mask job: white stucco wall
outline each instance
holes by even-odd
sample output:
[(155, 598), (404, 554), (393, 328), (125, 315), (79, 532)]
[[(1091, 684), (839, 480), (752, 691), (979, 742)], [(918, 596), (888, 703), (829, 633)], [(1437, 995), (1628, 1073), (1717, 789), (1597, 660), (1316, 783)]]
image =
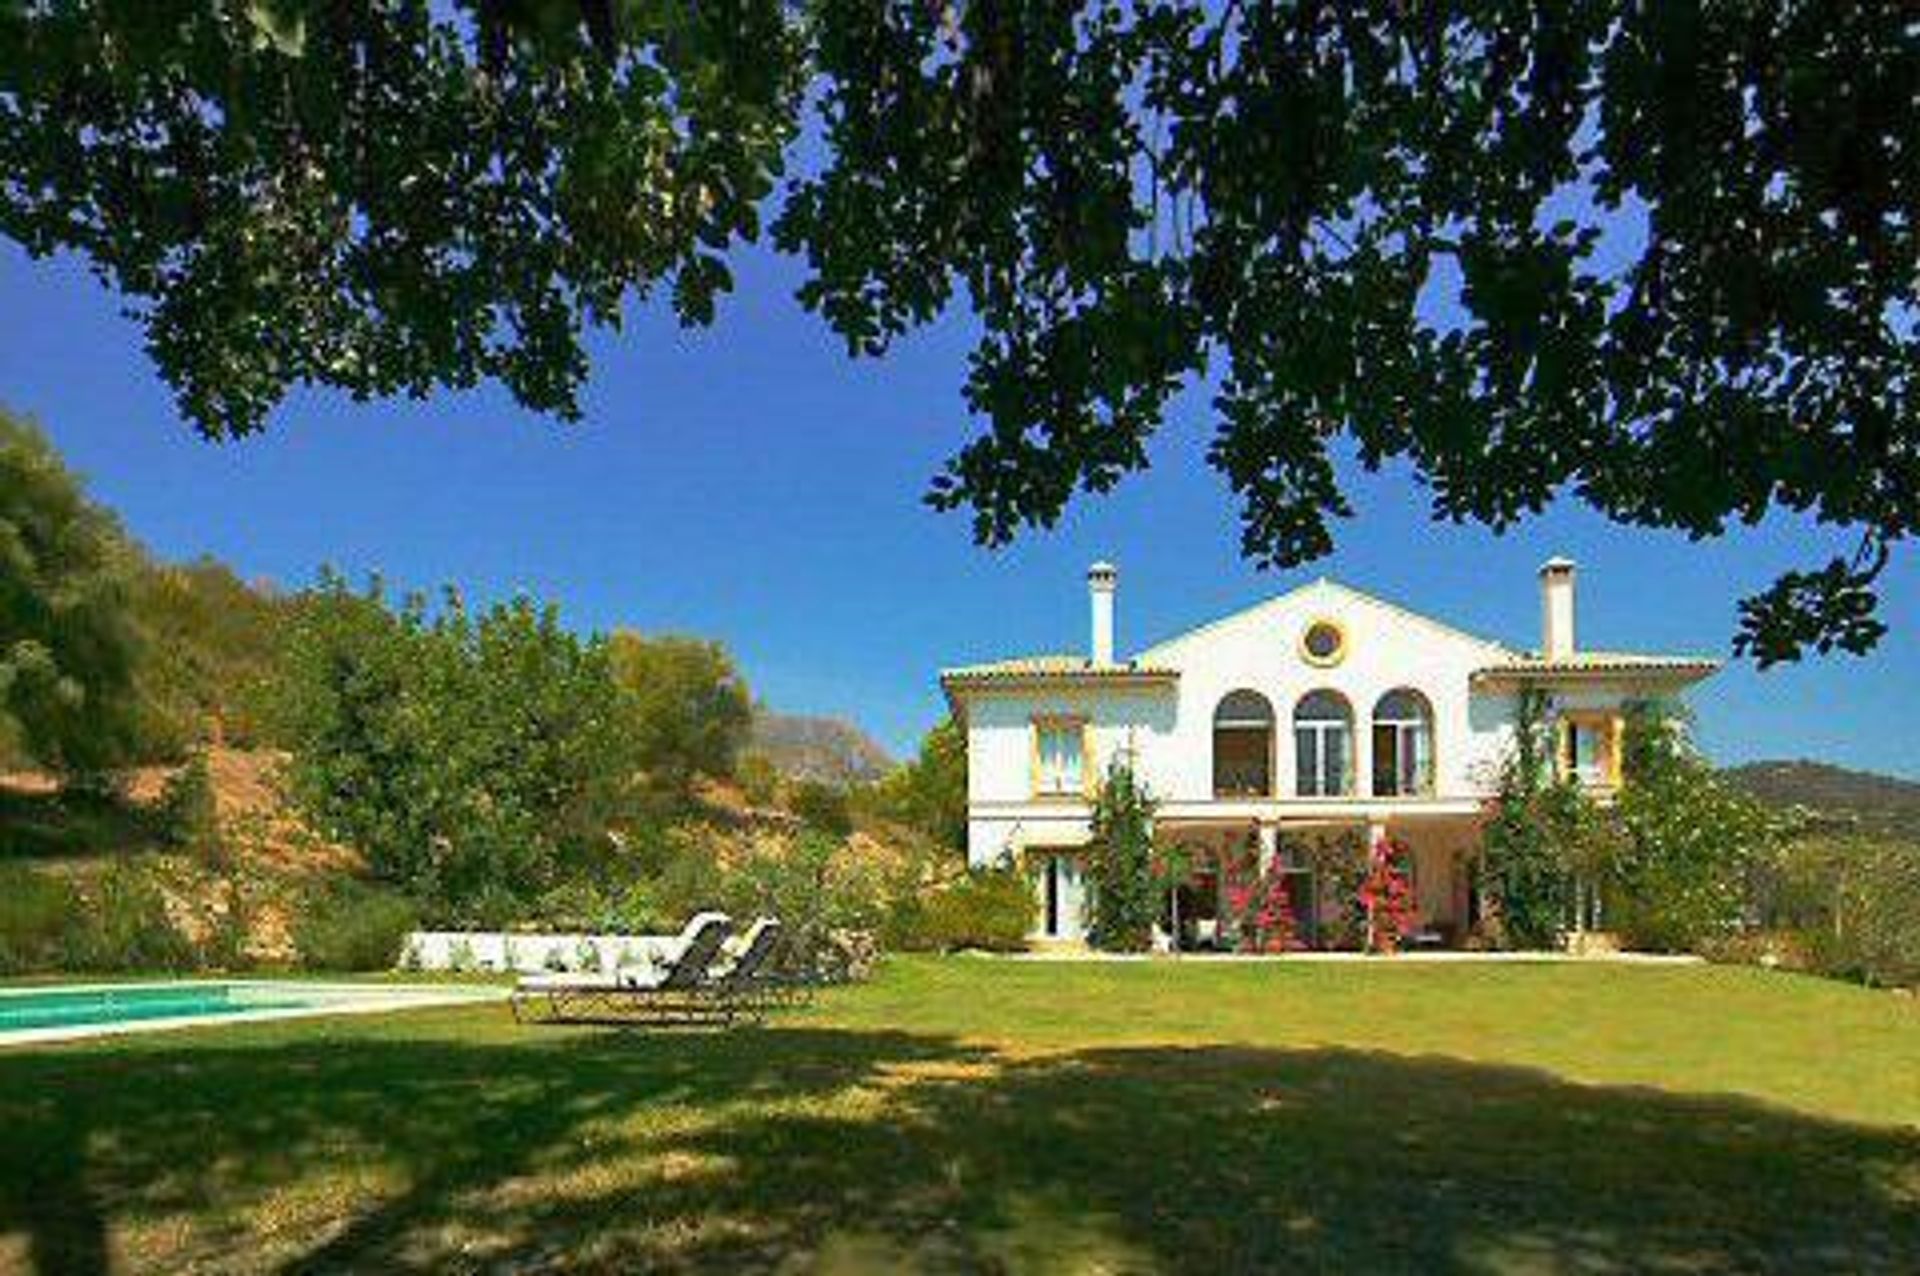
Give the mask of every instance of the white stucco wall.
[(1176, 701), (1166, 689), (1121, 688), (1103, 689), (1065, 687), (1055, 690), (998, 690), (970, 695), (966, 710), (969, 758), (968, 783), (973, 815), (969, 830), (969, 861), (976, 866), (1001, 862), (1010, 850), (1043, 846), (1061, 847), (1083, 844), (1090, 834), (1086, 803), (1068, 798), (1035, 799), (1032, 789), (1032, 723), (1039, 717), (1083, 718), (1090, 727), (1091, 757), (1085, 761), (1099, 774), (1121, 750), (1134, 750), (1136, 769), (1151, 775), (1159, 758), (1170, 757)]
[[(1474, 639), (1324, 580), (1141, 653), (1142, 662), (1180, 670), (1177, 722), (1166, 749), (1152, 756), (1150, 776), (1156, 792), (1181, 801), (1211, 798), (1213, 714), (1221, 699), (1237, 688), (1264, 694), (1275, 712), (1276, 789), (1283, 798), (1293, 792), (1296, 762), (1292, 726), (1293, 707), (1307, 693), (1325, 688), (1343, 695), (1353, 711), (1356, 786), (1363, 795), (1371, 785), (1371, 718), (1378, 699), (1398, 687), (1412, 688), (1426, 697), (1434, 716), (1435, 796), (1466, 796), (1482, 794), (1512, 731), (1512, 698), (1470, 694), (1470, 674), (1507, 654), (1499, 645)], [(1324, 669), (1303, 660), (1298, 643), (1309, 624), (1329, 619), (1347, 633), (1345, 658)]]
[[(1104, 770), (1120, 750), (1131, 750), (1137, 772), (1162, 802), (1203, 802), (1213, 799), (1213, 717), (1221, 698), (1234, 690), (1251, 689), (1267, 697), (1275, 716), (1275, 780), (1281, 800), (1293, 794), (1295, 764), (1292, 713), (1299, 698), (1319, 688), (1335, 690), (1352, 706), (1354, 761), (1359, 796), (1366, 796), (1371, 778), (1371, 715), (1382, 694), (1408, 686), (1424, 695), (1434, 712), (1435, 797), (1470, 798), (1484, 793), (1512, 730), (1512, 697), (1469, 694), (1470, 673), (1506, 655), (1502, 648), (1447, 629), (1332, 583), (1320, 582), (1141, 653), (1140, 664), (1178, 670), (1177, 686), (1112, 688), (1088, 684), (973, 691), (964, 700), (969, 749), (970, 859), (975, 865), (996, 862), (1010, 849), (1080, 844), (1088, 835), (1085, 803), (1035, 800), (1032, 793), (1032, 722), (1040, 716), (1080, 717), (1090, 722), (1095, 772)], [(1320, 668), (1302, 658), (1299, 641), (1307, 625), (1332, 620), (1347, 633), (1345, 654), (1336, 666)]]
[[(1512, 742), (1519, 697), (1511, 687), (1472, 686), (1474, 671), (1506, 662), (1516, 652), (1329, 581), (1320, 581), (1138, 653), (1139, 665), (1178, 671), (1174, 685), (1104, 684), (1088, 679), (970, 689), (961, 695), (969, 748), (970, 860), (975, 866), (1001, 862), (1011, 851), (1082, 845), (1089, 837), (1088, 806), (1080, 799), (1036, 798), (1032, 790), (1033, 722), (1044, 717), (1081, 718), (1091, 726), (1092, 751), (1088, 764), (1097, 776), (1121, 750), (1131, 750), (1137, 772), (1158, 800), (1184, 818), (1267, 819), (1299, 816), (1380, 819), (1422, 815), (1469, 819), (1495, 787), (1498, 769)], [(1274, 799), (1215, 799), (1213, 792), (1213, 717), (1222, 698), (1237, 690), (1253, 690), (1266, 697), (1274, 713)], [(1417, 798), (1372, 796), (1372, 715), (1382, 695), (1409, 687), (1424, 696), (1433, 713), (1434, 792)], [(1352, 709), (1355, 792), (1350, 800), (1297, 799), (1293, 711), (1302, 697), (1321, 688), (1339, 693)], [(1624, 681), (1611, 686), (1582, 680), (1553, 690), (1548, 713), (1572, 709), (1613, 709), (1647, 691)], [(1328, 667), (1313, 664), (1301, 653), (1302, 634), (1319, 620), (1337, 624), (1347, 635), (1342, 659)]]

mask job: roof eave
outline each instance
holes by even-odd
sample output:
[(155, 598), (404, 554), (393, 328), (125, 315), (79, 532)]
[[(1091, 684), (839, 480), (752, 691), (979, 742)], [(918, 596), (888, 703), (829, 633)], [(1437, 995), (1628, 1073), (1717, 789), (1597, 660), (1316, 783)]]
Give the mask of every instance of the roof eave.
[(1475, 670), (1469, 677), (1472, 685), (1524, 685), (1531, 684), (1646, 682), (1683, 686), (1693, 685), (1713, 675), (1721, 666), (1719, 661), (1705, 660), (1685, 663), (1634, 665), (1495, 666)]
[(983, 690), (1011, 690), (1053, 686), (1127, 686), (1177, 684), (1179, 671), (1168, 669), (1144, 669), (1116, 666), (1111, 668), (1090, 668), (1078, 670), (985, 672), (942, 671), (939, 681), (951, 701), (960, 692)]

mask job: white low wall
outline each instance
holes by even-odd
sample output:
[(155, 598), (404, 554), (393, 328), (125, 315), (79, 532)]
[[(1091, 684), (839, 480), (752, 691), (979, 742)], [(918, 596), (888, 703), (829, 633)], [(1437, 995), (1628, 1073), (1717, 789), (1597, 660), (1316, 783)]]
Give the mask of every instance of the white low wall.
[(678, 936), (594, 934), (415, 931), (410, 934), (402, 950), (401, 969), (428, 971), (488, 971), (534, 973), (545, 971), (610, 972), (623, 967), (663, 965), (675, 957), (682, 942)]

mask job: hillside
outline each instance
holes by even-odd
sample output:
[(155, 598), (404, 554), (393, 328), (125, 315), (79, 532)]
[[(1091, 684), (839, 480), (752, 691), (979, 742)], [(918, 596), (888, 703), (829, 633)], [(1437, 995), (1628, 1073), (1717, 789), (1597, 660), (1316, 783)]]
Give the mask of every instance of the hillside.
[(1729, 768), (1723, 773), (1729, 781), (1763, 802), (1776, 807), (1803, 807), (1828, 817), (1870, 829), (1911, 833), (1920, 828), (1920, 782), (1806, 760), (1766, 760)]
[(837, 785), (865, 782), (879, 777), (893, 766), (893, 760), (882, 747), (855, 724), (839, 718), (776, 713), (763, 707), (756, 707), (748, 751), (765, 756), (782, 774), (792, 778), (820, 781)]
[(234, 899), (245, 894), (245, 950), (253, 959), (281, 965), (293, 960), (292, 918), (312, 892), (365, 867), (357, 853), (315, 835), (289, 807), (284, 790), (286, 755), (270, 750), (240, 750), (216, 746), (205, 753), (221, 840), (218, 854), (168, 844), (157, 821), (157, 808), (174, 767), (146, 766), (125, 772), (112, 792), (62, 791), (50, 775), (39, 772), (0, 772), (0, 870), (31, 869), (70, 882), (95, 882), (118, 866), (137, 865), (160, 887), (174, 922), (197, 943), (230, 917)]

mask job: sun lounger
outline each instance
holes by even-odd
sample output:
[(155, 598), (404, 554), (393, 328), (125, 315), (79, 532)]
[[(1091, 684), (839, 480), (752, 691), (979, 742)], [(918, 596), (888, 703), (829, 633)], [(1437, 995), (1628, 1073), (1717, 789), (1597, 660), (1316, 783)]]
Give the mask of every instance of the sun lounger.
[(697, 913), (683, 929), (676, 954), (665, 966), (656, 969), (628, 967), (605, 973), (596, 972), (536, 975), (522, 978), (509, 1000), (516, 1020), (538, 1022), (671, 1022), (712, 1018), (715, 1006), (708, 992), (714, 967), (732, 927), (724, 913)]
[(762, 917), (753, 924), (742, 938), (737, 953), (725, 958), (714, 969), (703, 992), (713, 998), (722, 1014), (730, 1018), (742, 1015), (758, 1020), (770, 1006), (781, 1003), (781, 985), (776, 976), (776, 961), (783, 939), (783, 931), (777, 919)]

